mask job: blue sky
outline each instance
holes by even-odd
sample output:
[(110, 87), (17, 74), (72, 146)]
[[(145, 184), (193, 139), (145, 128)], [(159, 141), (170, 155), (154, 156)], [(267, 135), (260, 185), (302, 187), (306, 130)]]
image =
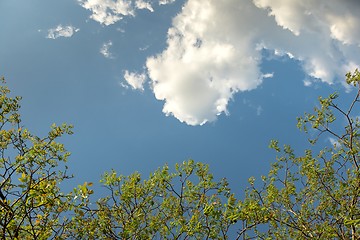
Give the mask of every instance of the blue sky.
[[(228, 177), (234, 191), (240, 193), (246, 186), (248, 177), (266, 174), (276, 154), (267, 147), (272, 138), (291, 144), (300, 151), (306, 147), (306, 136), (296, 129), (296, 117), (312, 109), (320, 95), (325, 96), (335, 91), (339, 91), (344, 102), (351, 98), (351, 90), (344, 85), (344, 74), (360, 65), (360, 4), (354, 0), (287, 1), (283, 0), (177, 0), (173, 1), (143, 0), (79, 0), (48, 1), (0, 0), (0, 75), (4, 75), (13, 94), (23, 96), (21, 112), (25, 126), (35, 133), (44, 136), (52, 123), (70, 123), (74, 125), (75, 135), (62, 139), (72, 154), (69, 165), (75, 176), (74, 185), (86, 181), (97, 182), (104, 171), (114, 169), (122, 175), (138, 171), (146, 175), (168, 162), (170, 166), (189, 158), (209, 164), (216, 178)], [(325, 138), (322, 144), (331, 144)]]

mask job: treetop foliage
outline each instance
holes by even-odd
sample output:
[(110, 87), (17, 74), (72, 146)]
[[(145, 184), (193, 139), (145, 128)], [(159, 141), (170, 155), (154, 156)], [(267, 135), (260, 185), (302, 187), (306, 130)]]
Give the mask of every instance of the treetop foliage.
[[(278, 155), (272, 165), (268, 175), (258, 179), (250, 178), (244, 198), (238, 200), (229, 187), (225, 178), (217, 182), (210, 172), (208, 165), (190, 160), (176, 165), (174, 172), (166, 165), (153, 172), (147, 179), (136, 172), (128, 176), (119, 175), (113, 170), (103, 174), (101, 182), (108, 194), (94, 201), (92, 183), (87, 182), (74, 188), (72, 192), (64, 193), (60, 187), (60, 183), (72, 177), (68, 172), (67, 161), (70, 155), (58, 139), (65, 134), (72, 134), (72, 126), (65, 124), (58, 126), (53, 124), (45, 137), (36, 136), (23, 126), (19, 112), (21, 97), (9, 97), (10, 92), (3, 79), (0, 91), (0, 239), (230, 239), (360, 239), (360, 182), (359, 161), (360, 141), (359, 132), (360, 72), (356, 70), (346, 75), (347, 83), (357, 89), (354, 98), (347, 108), (340, 107), (336, 102), (339, 94), (332, 94), (326, 98), (319, 97), (319, 106), (315, 107), (313, 113), (307, 113), (298, 119), (298, 128), (311, 135), (309, 148), (298, 157), (290, 145), (280, 146), (278, 141), (274, 140), (269, 144)], [(318, 150), (319, 138), (332, 139), (333, 145)], [(340, 122), (342, 127), (335, 126), (335, 122)]]

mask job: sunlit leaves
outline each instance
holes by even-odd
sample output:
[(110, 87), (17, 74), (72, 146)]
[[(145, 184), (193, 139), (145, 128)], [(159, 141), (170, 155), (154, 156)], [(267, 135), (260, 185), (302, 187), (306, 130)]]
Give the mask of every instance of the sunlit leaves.
[[(349, 103), (348, 109), (341, 109), (336, 102), (338, 94), (332, 94), (326, 98), (319, 97), (319, 106), (314, 108), (314, 113), (306, 113), (304, 117), (298, 119), (298, 127), (306, 132), (312, 129), (312, 134), (317, 131), (318, 135), (309, 142), (313, 145), (300, 156), (296, 156), (290, 146), (285, 145), (281, 148), (277, 141), (272, 141), (270, 145), (279, 155), (273, 164), (268, 176), (262, 178), (262, 184), (256, 183), (254, 178), (249, 178), (250, 186), (246, 193), (246, 197), (240, 205), (242, 214), (238, 217), (245, 226), (239, 233), (239, 237), (249, 238), (253, 237), (265, 239), (360, 239), (359, 219), (360, 213), (360, 189), (359, 152), (360, 148), (359, 141), (359, 120), (355, 118), (358, 113), (358, 104), (360, 100), (360, 72), (356, 70), (346, 75), (348, 83), (358, 88), (353, 101)], [(325, 147), (316, 153), (319, 138), (325, 139), (332, 138), (337, 144), (329, 147)], [(336, 121), (347, 122), (345, 128), (333, 127)]]
[[(81, 226), (87, 226), (90, 230), (78, 232), (74, 229), (72, 233), (75, 238), (91, 238), (146, 239), (157, 238), (161, 239), (188, 238), (202, 239), (207, 237), (214, 239), (225, 239), (230, 226), (236, 222), (237, 214), (236, 198), (230, 192), (225, 179), (218, 182), (214, 181), (207, 165), (189, 160), (175, 166), (175, 170), (172, 174), (167, 165), (150, 174), (149, 178), (143, 179), (139, 172), (128, 176), (117, 175), (115, 170), (104, 174), (101, 183), (109, 190), (109, 196), (98, 199), (96, 208), (89, 204), (82, 207), (83, 211), (78, 211), (73, 223), (76, 229)], [(85, 187), (83, 186), (77, 189), (85, 193)]]
[(7, 96), (11, 93), (3, 84), (0, 88), (0, 150), (1, 158), (0, 163), (1, 173), (0, 191), (4, 199), (0, 204), (0, 235), (2, 239), (40, 239), (57, 238), (61, 237), (67, 224), (65, 216), (66, 212), (72, 207), (68, 197), (60, 191), (59, 184), (65, 179), (69, 178), (65, 171), (59, 171), (63, 167), (67, 168), (61, 163), (66, 161), (69, 154), (61, 143), (54, 141), (64, 134), (71, 134), (71, 126), (66, 125), (58, 126), (53, 125), (50, 132), (47, 137), (42, 138), (32, 135), (29, 130), (22, 126), (20, 116), (18, 112), (20, 106), (19, 102), (22, 98)]
[(360, 84), (360, 73), (358, 69), (355, 69), (354, 73), (348, 72), (346, 75), (346, 81), (347, 83), (352, 85), (356, 87), (357, 86)]
[[(312, 134), (318, 132), (315, 138), (310, 139), (311, 146), (299, 157), (290, 145), (280, 146), (278, 141), (271, 141), (270, 146), (278, 155), (272, 164), (268, 175), (257, 178), (251, 177), (248, 181), (249, 185), (242, 200), (237, 200), (235, 194), (230, 192), (226, 179), (217, 180), (209, 171), (208, 165), (190, 160), (177, 164), (173, 170), (166, 165), (151, 173), (146, 179), (138, 171), (126, 177), (113, 170), (103, 174), (101, 182), (106, 194), (97, 200), (93, 200), (94, 195), (93, 183), (87, 182), (79, 185), (67, 194), (62, 192), (59, 185), (62, 181), (68, 178), (66, 162), (70, 154), (57, 139), (65, 134), (72, 134), (72, 125), (52, 125), (48, 134), (42, 138), (34, 135), (20, 123), (19, 107), (20, 97), (9, 97), (10, 91), (4, 86), (0, 86), (0, 211), (0, 239), (219, 239), (228, 239), (231, 231), (236, 231), (238, 239), (360, 239), (360, 176), (359, 161), (360, 141), (358, 106), (360, 99), (360, 72), (357, 70), (346, 75), (348, 83), (358, 88), (354, 99), (346, 110), (337, 105), (338, 94), (332, 94), (326, 98), (319, 98), (319, 106), (315, 107), (313, 113), (306, 113), (304, 117), (298, 119), (298, 127)], [(319, 150), (319, 144), (327, 142), (330, 137), (333, 143)], [(339, 121), (345, 122), (346, 126), (339, 129), (333, 125)]]

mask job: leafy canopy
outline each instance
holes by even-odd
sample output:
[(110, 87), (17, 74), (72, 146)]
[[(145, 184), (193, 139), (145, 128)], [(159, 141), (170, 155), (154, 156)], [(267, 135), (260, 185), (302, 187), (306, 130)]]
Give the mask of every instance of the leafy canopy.
[[(61, 182), (70, 178), (66, 164), (69, 154), (58, 140), (63, 134), (72, 134), (72, 126), (65, 124), (60, 126), (52, 125), (48, 134), (44, 137), (39, 137), (32, 134), (22, 124), (19, 112), (21, 97), (9, 97), (10, 92), (3, 82), (0, 89), (0, 239), (230, 239), (360, 239), (360, 196), (359, 157), (360, 145), (359, 130), (360, 72), (356, 70), (346, 75), (347, 83), (357, 89), (354, 99), (347, 108), (341, 107), (336, 103), (337, 94), (332, 94), (326, 98), (319, 98), (319, 106), (314, 108), (314, 113), (306, 113), (304, 117), (298, 118), (298, 127), (311, 136), (309, 148), (301, 156), (297, 156), (291, 146), (287, 145), (280, 147), (278, 141), (272, 141), (270, 145), (278, 155), (267, 176), (262, 176), (259, 182), (251, 177), (243, 199), (238, 200), (231, 191), (225, 178), (219, 181), (215, 181), (206, 164), (189, 160), (175, 166), (175, 171), (171, 171), (167, 165), (157, 170), (145, 179), (137, 172), (129, 176), (118, 175), (114, 170), (106, 173), (102, 177), (101, 183), (107, 191), (106, 196), (94, 201), (92, 183), (85, 183), (74, 188), (72, 192), (64, 193), (59, 186)], [(319, 139), (331, 139), (333, 145), (319, 149)]]

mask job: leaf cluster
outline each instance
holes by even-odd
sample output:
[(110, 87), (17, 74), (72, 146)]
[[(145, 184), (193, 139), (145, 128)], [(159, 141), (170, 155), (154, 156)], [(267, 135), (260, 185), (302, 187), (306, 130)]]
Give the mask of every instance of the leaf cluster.
[(70, 207), (68, 196), (60, 191), (59, 184), (64, 180), (69, 178), (66, 172), (66, 168), (65, 164), (69, 156), (63, 145), (55, 140), (64, 134), (72, 134), (71, 126), (65, 125), (60, 126), (52, 125), (50, 131), (46, 137), (42, 138), (33, 135), (22, 125), (19, 113), (20, 103), (19, 105), (20, 97), (13, 98), (8, 96), (10, 92), (7, 87), (1, 85), (0, 90), (0, 198), (0, 239), (38, 239), (59, 238), (62, 234), (67, 223), (66, 214)]
[[(97, 207), (93, 208), (86, 202), (79, 213), (75, 217), (73, 233), (73, 238), (90, 239), (208, 239), (226, 239), (232, 221), (231, 215), (235, 199), (232, 194), (225, 179), (215, 183), (207, 165), (189, 160), (175, 166), (175, 172), (170, 173), (168, 165), (160, 168), (150, 175), (148, 179), (142, 179), (138, 172), (128, 176), (117, 175), (115, 171), (105, 173), (101, 181), (108, 191), (109, 195), (96, 201)], [(88, 200), (88, 195), (82, 197)]]
[[(270, 145), (279, 155), (273, 164), (268, 176), (263, 176), (259, 188), (253, 178), (249, 180), (250, 186), (247, 190), (245, 199), (240, 204), (243, 214), (240, 218), (244, 223), (244, 227), (238, 234), (245, 239), (257, 238), (262, 239), (360, 239), (360, 186), (359, 157), (360, 145), (359, 130), (360, 124), (358, 115), (359, 111), (358, 104), (360, 100), (360, 74), (357, 69), (353, 74), (347, 73), (347, 82), (356, 87), (356, 93), (354, 98), (347, 109), (339, 107), (335, 101), (339, 95), (333, 94), (326, 98), (319, 98), (320, 107), (314, 107), (314, 113), (306, 113), (304, 117), (298, 119), (298, 127), (308, 133), (315, 133), (316, 137), (309, 139), (310, 147), (300, 156), (296, 156), (293, 149), (287, 145), (280, 147), (278, 141), (272, 141)], [(323, 142), (332, 140), (333, 144), (318, 151), (313, 149), (321, 138)], [(345, 124), (340, 127), (334, 125), (335, 119)]]
[[(32, 134), (22, 124), (19, 112), (21, 97), (9, 97), (10, 91), (6, 86), (0, 86), (0, 239), (228, 239), (234, 232), (237, 239), (360, 239), (360, 171), (359, 167), (360, 135), (359, 131), (360, 125), (358, 104), (360, 100), (360, 72), (356, 70), (346, 75), (348, 83), (356, 89), (355, 97), (347, 109), (337, 105), (338, 94), (332, 94), (326, 98), (319, 98), (319, 106), (315, 107), (313, 113), (306, 113), (304, 117), (298, 118), (298, 127), (312, 136), (309, 148), (299, 157), (290, 145), (279, 146), (279, 141), (272, 141), (270, 145), (278, 155), (267, 176), (262, 176), (260, 181), (251, 177), (243, 199), (238, 200), (231, 191), (225, 178), (217, 181), (210, 172), (208, 165), (190, 160), (177, 164), (173, 170), (166, 165), (150, 174), (149, 178), (143, 178), (138, 171), (128, 176), (120, 175), (113, 170), (103, 174), (101, 182), (107, 193), (105, 196), (93, 201), (93, 183), (87, 182), (74, 188), (71, 193), (64, 193), (60, 187), (60, 183), (72, 177), (67, 172), (66, 163), (70, 154), (57, 139), (66, 134), (72, 134), (72, 126), (64, 124), (60, 126), (52, 125), (48, 134), (41, 138)], [(318, 150), (319, 139), (333, 141), (330, 145)], [(343, 124), (339, 127), (336, 122)]]

